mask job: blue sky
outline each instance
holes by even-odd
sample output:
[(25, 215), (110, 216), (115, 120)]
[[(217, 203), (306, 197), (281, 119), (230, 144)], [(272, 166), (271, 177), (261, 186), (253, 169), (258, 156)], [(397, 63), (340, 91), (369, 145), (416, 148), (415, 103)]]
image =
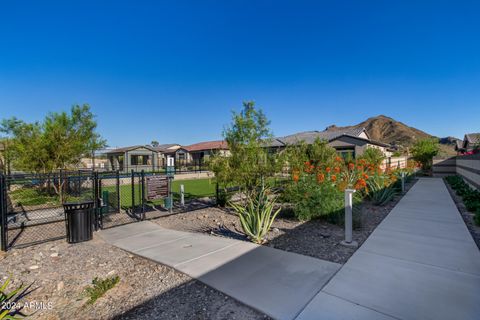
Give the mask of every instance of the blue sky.
[(463, 137), (464, 132), (480, 132), (480, 2), (476, 1), (122, 1), (4, 1), (0, 3), (0, 118), (15, 116), (30, 121), (41, 120), (47, 112), (66, 110), (73, 104), (89, 103), (98, 118), (100, 132), (112, 146), (148, 143), (154, 139), (164, 143), (174, 142), (184, 144), (220, 138), (223, 126), (230, 121), (231, 110), (240, 110), (242, 101), (255, 100), (271, 120), (273, 133), (280, 135), (306, 130), (322, 130), (330, 124), (344, 125), (355, 124), (371, 116), (384, 114), (435, 135)]

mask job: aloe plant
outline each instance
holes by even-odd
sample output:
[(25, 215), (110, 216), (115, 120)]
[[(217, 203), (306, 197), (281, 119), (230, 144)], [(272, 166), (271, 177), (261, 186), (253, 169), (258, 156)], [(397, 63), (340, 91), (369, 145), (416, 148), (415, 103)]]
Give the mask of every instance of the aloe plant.
[(246, 201), (245, 205), (230, 203), (231, 207), (236, 211), (241, 223), (242, 228), (244, 232), (252, 242), (259, 244), (266, 242), (266, 236), (268, 233), (274, 220), (280, 211), (280, 208), (275, 211), (273, 210), (276, 200), (276, 196), (268, 197), (271, 193), (269, 188), (262, 187), (259, 192), (249, 196)]

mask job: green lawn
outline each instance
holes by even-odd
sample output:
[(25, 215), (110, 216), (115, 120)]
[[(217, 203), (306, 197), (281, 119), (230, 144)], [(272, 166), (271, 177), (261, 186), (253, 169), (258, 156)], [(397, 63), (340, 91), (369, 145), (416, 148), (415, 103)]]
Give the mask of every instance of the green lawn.
[[(174, 192), (174, 199), (179, 201), (180, 185), (183, 184), (184, 186), (186, 200), (196, 198), (214, 196), (216, 185), (214, 179), (194, 179), (192, 180), (174, 180), (172, 183), (172, 192)], [(120, 202), (122, 207), (132, 207), (132, 184), (120, 185)], [(139, 197), (140, 195), (140, 184), (134, 184), (135, 192), (135, 203), (139, 205), (140, 201)], [(111, 193), (116, 191), (116, 186), (109, 186), (107, 187), (103, 187), (102, 191), (108, 191)], [(159, 205), (163, 205), (163, 200), (156, 200), (151, 202), (152, 204)], [(115, 196), (111, 194), (110, 196)]]

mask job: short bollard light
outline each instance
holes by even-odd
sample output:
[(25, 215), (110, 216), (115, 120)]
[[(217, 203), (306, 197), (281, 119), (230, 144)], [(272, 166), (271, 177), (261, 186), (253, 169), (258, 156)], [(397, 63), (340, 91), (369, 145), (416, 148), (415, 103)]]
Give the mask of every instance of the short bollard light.
[(184, 194), (184, 186), (182, 183), (180, 186), (180, 195), (181, 205), (183, 206), (185, 205)]
[(345, 189), (345, 240), (344, 240), (340, 243), (345, 246), (353, 247), (357, 247), (358, 243), (352, 239), (353, 227), (353, 219), (352, 215), (353, 203), (353, 194), (357, 191), (353, 189)]
[(402, 193), (405, 193), (405, 172), (402, 172), (401, 175), (401, 183)]

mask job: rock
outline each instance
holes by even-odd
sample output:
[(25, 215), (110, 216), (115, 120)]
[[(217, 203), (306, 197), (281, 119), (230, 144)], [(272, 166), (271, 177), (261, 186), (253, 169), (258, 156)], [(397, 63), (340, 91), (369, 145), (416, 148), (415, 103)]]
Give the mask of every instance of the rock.
[(59, 256), (58, 252), (53, 252), (50, 256), (50, 257), (55, 258)]
[(60, 291), (64, 289), (64, 283), (65, 282), (62, 281), (58, 282), (57, 287), (57, 291)]
[(111, 270), (111, 271), (107, 273), (107, 276), (111, 276), (115, 274), (117, 272), (115, 270)]
[(273, 228), (273, 230), (276, 234), (277, 233), (281, 231), (277, 228)]
[(34, 270), (39, 269), (39, 266), (37, 265), (33, 265), (29, 267), (30, 270)]

